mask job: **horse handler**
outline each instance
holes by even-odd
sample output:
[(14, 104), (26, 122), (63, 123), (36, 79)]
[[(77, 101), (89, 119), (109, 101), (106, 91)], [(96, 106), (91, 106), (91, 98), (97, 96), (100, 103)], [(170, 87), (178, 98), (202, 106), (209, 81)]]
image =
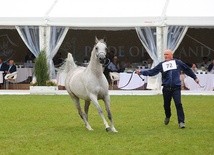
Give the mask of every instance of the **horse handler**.
[(191, 69), (184, 63), (180, 60), (176, 59), (173, 58), (173, 52), (168, 49), (164, 51), (164, 55), (165, 61), (161, 62), (156, 66), (152, 69), (148, 70), (136, 70), (136, 72), (139, 76), (141, 74), (145, 76), (152, 76), (157, 75), (160, 71), (162, 75), (162, 82), (163, 90), (162, 88), (164, 104), (165, 116), (166, 116), (164, 122), (165, 125), (168, 125), (170, 120), (171, 114), (171, 99), (173, 98), (177, 112), (177, 116), (179, 128), (185, 128), (185, 117), (184, 112), (181, 101), (181, 83), (180, 76), (181, 70), (187, 75), (194, 79), (196, 83), (200, 84), (198, 79)]

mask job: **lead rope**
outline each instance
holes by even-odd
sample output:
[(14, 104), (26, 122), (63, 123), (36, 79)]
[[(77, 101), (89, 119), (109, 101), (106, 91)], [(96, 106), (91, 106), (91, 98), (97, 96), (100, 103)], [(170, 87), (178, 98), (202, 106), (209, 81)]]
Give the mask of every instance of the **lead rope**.
[[(132, 78), (135, 73), (135, 71), (133, 71), (127, 83), (125, 83), (127, 84), (121, 87), (120, 88), (120, 89), (126, 87), (128, 85), (129, 85), (130, 82)], [(143, 81), (145, 80), (138, 74), (138, 75), (142, 80)]]

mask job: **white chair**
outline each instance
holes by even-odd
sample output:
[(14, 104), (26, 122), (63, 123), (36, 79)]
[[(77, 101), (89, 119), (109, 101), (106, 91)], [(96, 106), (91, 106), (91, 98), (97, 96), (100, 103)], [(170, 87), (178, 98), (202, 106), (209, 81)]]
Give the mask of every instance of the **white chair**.
[(0, 72), (0, 84), (3, 83), (3, 73), (5, 72), (1, 71)]
[(119, 73), (115, 72), (109, 72), (109, 74), (111, 81), (111, 86), (113, 90), (114, 88), (114, 87), (115, 82), (117, 86), (118, 84), (118, 80), (119, 82), (120, 77)]
[(6, 89), (8, 89), (9, 83), (13, 83), (13, 89), (15, 84), (17, 89), (17, 84), (16, 86), (17, 82), (16, 81), (18, 72), (16, 71), (17, 72), (10, 73), (5, 75), (5, 79)]
[(3, 78), (3, 73), (5, 72), (1, 71), (0, 72), (0, 89), (4, 88), (3, 87), (3, 81), (4, 83)]

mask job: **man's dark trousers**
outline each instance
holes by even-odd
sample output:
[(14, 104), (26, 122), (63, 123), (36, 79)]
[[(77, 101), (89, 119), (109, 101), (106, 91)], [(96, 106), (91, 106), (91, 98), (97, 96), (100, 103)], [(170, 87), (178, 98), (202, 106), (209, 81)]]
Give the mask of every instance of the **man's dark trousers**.
[(162, 92), (163, 92), (164, 106), (165, 114), (167, 118), (170, 118), (171, 116), (171, 107), (170, 109), (171, 103), (171, 102), (172, 97), (175, 103), (176, 109), (177, 111), (178, 123), (183, 122), (184, 124), (185, 117), (181, 101), (181, 87), (168, 87), (164, 86)]

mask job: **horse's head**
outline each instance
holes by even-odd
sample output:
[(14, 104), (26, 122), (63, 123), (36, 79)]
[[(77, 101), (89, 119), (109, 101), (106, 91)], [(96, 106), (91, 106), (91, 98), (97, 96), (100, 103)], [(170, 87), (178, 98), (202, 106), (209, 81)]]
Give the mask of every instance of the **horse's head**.
[(104, 40), (103, 39), (99, 40), (96, 38), (95, 43), (96, 41), (96, 46), (95, 44), (94, 48), (96, 55), (97, 58), (101, 64), (104, 64), (106, 60), (107, 48), (107, 46)]

